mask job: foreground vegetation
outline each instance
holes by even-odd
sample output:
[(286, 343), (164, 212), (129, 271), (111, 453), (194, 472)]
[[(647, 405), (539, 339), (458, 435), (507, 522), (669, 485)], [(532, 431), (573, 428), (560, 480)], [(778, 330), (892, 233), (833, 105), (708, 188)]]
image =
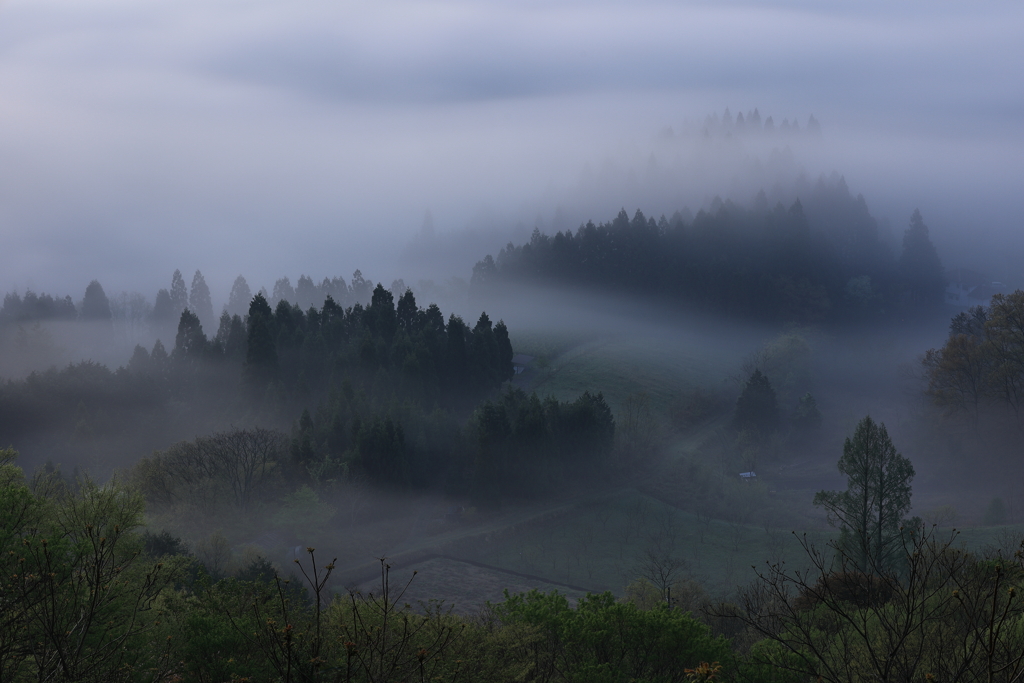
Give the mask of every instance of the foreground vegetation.
[(0, 541), (2, 624), (0, 631), (0, 674), (3, 680), (104, 681), (465, 681), (901, 680), (1015, 681), (1024, 671), (1024, 557), (999, 551), (986, 557), (972, 554), (926, 530), (901, 530), (902, 553), (883, 567), (851, 556), (844, 542), (822, 549), (806, 545), (812, 571), (795, 573), (776, 563), (742, 593), (740, 604), (714, 603), (680, 582), (659, 586), (648, 580), (632, 585), (623, 601), (609, 593), (588, 595), (573, 604), (558, 592), (511, 595), (473, 616), (458, 616), (441, 603), (405, 604), (406, 581), (396, 581), (383, 558), (377, 591), (333, 596), (328, 588), (335, 566), (307, 548), (289, 576), (259, 557), (231, 578), (221, 578), (197, 561), (171, 535), (142, 532), (143, 498), (122, 483), (66, 485), (61, 478), (43, 474), (26, 483), (9, 449), (0, 453)]

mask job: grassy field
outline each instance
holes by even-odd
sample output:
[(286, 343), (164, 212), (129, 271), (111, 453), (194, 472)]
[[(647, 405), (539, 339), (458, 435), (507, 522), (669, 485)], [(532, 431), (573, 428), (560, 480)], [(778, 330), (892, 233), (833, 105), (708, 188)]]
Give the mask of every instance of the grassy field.
[[(735, 385), (728, 380), (734, 374), (742, 358), (733, 350), (727, 348), (718, 353), (708, 354), (708, 347), (695, 338), (670, 340), (660, 337), (634, 339), (619, 336), (590, 341), (576, 345), (551, 358), (540, 357), (517, 382), (523, 388), (543, 396), (551, 395), (560, 400), (572, 400), (585, 391), (602, 392), (610, 406), (616, 411), (632, 394), (643, 393), (649, 397), (652, 410), (661, 420), (669, 421), (673, 406), (687, 393), (698, 387), (717, 393), (727, 389), (730, 393)], [(528, 345), (524, 354), (534, 349)]]

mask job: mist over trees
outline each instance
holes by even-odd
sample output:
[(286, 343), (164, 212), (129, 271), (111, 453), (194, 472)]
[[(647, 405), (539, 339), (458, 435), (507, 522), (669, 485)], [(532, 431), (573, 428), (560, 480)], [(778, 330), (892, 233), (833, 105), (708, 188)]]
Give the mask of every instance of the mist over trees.
[(1015, 420), (1019, 421), (1024, 391), (1024, 293), (1019, 290), (1007, 295), (999, 294), (993, 296), (988, 307), (976, 306), (958, 314), (951, 321), (948, 339), (943, 347), (928, 351), (923, 361), (928, 380), (928, 393), (936, 402), (952, 413), (967, 413), (977, 423), (983, 408), (1008, 410)]
[(660, 300), (674, 307), (689, 308), (761, 321), (810, 323), (888, 320), (917, 311), (932, 312), (943, 302), (943, 270), (919, 211), (914, 213), (898, 258), (880, 237), (877, 221), (870, 214), (863, 196), (852, 197), (842, 178), (826, 182), (823, 177), (806, 196), (787, 206), (769, 206), (762, 190), (748, 208), (719, 198), (689, 221), (681, 212), (655, 220), (638, 209), (631, 219), (624, 209), (609, 223), (588, 222), (574, 231), (560, 231), (551, 237), (535, 229), (528, 244), (509, 244), (494, 257), (489, 255), (474, 266), (472, 284), (480, 292), (492, 292), (509, 283), (584, 287)]
[[(343, 609), (326, 597), (333, 561), (309, 582), (313, 600), (296, 585), (273, 592), (283, 552), (293, 561), (310, 535), (388, 529), (373, 546), (415, 554), (470, 545), (459, 530), (473, 528), (491, 563), (508, 552), (534, 577), (555, 575), (582, 595), (573, 603), (557, 594), (511, 595), (490, 610), (485, 632), (456, 620), (353, 600), (350, 610), (376, 609), (448, 635), (456, 624), (482, 643), (499, 631), (502, 639), (482, 659), (508, 645), (524, 669), (557, 681), (600, 671), (665, 679), (842, 680), (848, 670), (942, 671), (964, 679), (1020, 669), (1017, 604), (1004, 591), (1021, 585), (1019, 566), (991, 569), (999, 555), (962, 551), (907, 517), (914, 467), (897, 452), (884, 427), (865, 417), (847, 440), (839, 467), (848, 489), (821, 491), (813, 500), (839, 533), (823, 549), (801, 540), (810, 572), (786, 570), (780, 528), (796, 520), (817, 535), (810, 496), (793, 503), (793, 490), (774, 490), (786, 471), (811, 482), (835, 425), (835, 388), (818, 384), (811, 355), (820, 335), (848, 332), (858, 340), (896, 320), (934, 317), (945, 293), (942, 267), (920, 211), (912, 214), (899, 249), (891, 249), (861, 197), (853, 198), (840, 178), (787, 205), (769, 207), (762, 192), (748, 208), (716, 199), (711, 210), (652, 220), (641, 212), (549, 237), (536, 230), (529, 243), (484, 258), (473, 271), (473, 294), (499, 294), (511, 284), (590, 288), (740, 318), (773, 335), (720, 388), (658, 386), (655, 399), (629, 380), (603, 394), (606, 367), (556, 397), (531, 393), (572, 363), (557, 342), (537, 342), (536, 374), (517, 379), (511, 330), (486, 312), (468, 319), (421, 304), (400, 279), (387, 288), (355, 272), (350, 280), (283, 277), (259, 289), (238, 275), (217, 318), (206, 278), (176, 271), (151, 304), (141, 293), (108, 295), (92, 280), (80, 302), (27, 292), (8, 294), (0, 311), (0, 330), (10, 338), (63, 327), (88, 351), (119, 335), (159, 335), (136, 345), (123, 368), (86, 360), (0, 383), (0, 436), (41, 467), (26, 495), (13, 468), (6, 496), (46, 517), (64, 515), (73, 536), (81, 501), (128, 501), (117, 557), (132, 574), (117, 593), (149, 601), (159, 592), (173, 619), (204, 625), (167, 646), (203, 676), (210, 661), (221, 671), (275, 671), (275, 657), (301, 652), (312, 680), (321, 677), (320, 655), (351, 663), (352, 652), (299, 638), (288, 646), (266, 616), (324, 629), (320, 614)], [(1019, 444), (1021, 315), (1017, 291), (953, 317), (945, 346), (926, 355), (927, 398), (998, 444)], [(709, 597), (702, 585), (724, 547), (730, 583), (734, 558), (762, 544), (771, 564), (750, 585)], [(536, 520), (506, 527), (499, 520), (537, 511), (539, 520), (567, 513), (580, 523), (561, 541), (539, 540), (536, 551), (516, 543)], [(201, 638), (226, 613), (260, 643), (226, 661)], [(70, 575), (90, 561), (62, 544), (48, 560), (31, 528), (17, 527), (26, 563), (52, 562)], [(994, 648), (947, 666), (935, 646), (906, 647), (936, 634)], [(174, 557), (173, 591), (142, 580), (142, 553)], [(582, 597), (599, 561), (627, 585), (621, 601), (609, 593)], [(136, 534), (144, 503), (152, 528), (205, 529), (189, 540)], [(1013, 498), (993, 497), (981, 521), (995, 526), (1013, 518)], [(62, 578), (45, 589), (79, 612), (72, 586)], [(107, 634), (120, 644), (157, 630), (154, 624)], [(81, 471), (109, 474), (119, 468), (106, 488), (91, 484)], [(915, 403), (915, 429), (940, 414)], [(18, 623), (36, 624), (29, 590)], [(104, 636), (69, 628), (69, 634), (102, 644)], [(223, 519), (237, 525), (228, 535), (209, 527)], [(929, 619), (944, 620), (938, 632), (918, 627)], [(82, 466), (69, 477), (54, 462)], [(32, 647), (11, 636), (23, 659)], [(596, 560), (588, 549), (615, 548)], [(149, 660), (122, 656), (120, 666)], [(390, 503), (367, 506), (370, 494)], [(718, 663), (693, 660), (710, 652)], [(609, 639), (605, 627), (626, 629)]]
[[(213, 334), (197, 311), (210, 315), (209, 293), (201, 273), (196, 272), (188, 306), (182, 306), (185, 279), (176, 270), (170, 291), (161, 290), (151, 316), (160, 324), (180, 306), (171, 349), (158, 340), (149, 349), (138, 344), (125, 366), (114, 371), (88, 360), (0, 385), (0, 438), (21, 445), (26, 455), (68, 461), (107, 447), (106, 465), (131, 462), (130, 452), (162, 449), (184, 431), (215, 432), (240, 421), (291, 432), (287, 447), (275, 448), (271, 461), (290, 485), (315, 484), (357, 475), (379, 486), (456, 492), (492, 505), (505, 496), (542, 496), (567, 479), (585, 453), (587, 467), (600, 471), (610, 451), (615, 424), (602, 396), (586, 393), (573, 403), (510, 392), (493, 405), (485, 400), (513, 376), (513, 352), (506, 325), (482, 313), (473, 325), (452, 314), (447, 319), (436, 305), (420, 308), (411, 289), (397, 298), (379, 283), (368, 292), (370, 301), (343, 307), (327, 292), (321, 306), (304, 309), (282, 296), (317, 297), (324, 289), (350, 299), (371, 287), (357, 270), (352, 287), (339, 280), (314, 285), (308, 277), (300, 278), (298, 290), (291, 290), (286, 278), (277, 282), (274, 306), (259, 291), (249, 300), (244, 317), (224, 310)], [(91, 283), (83, 307), (109, 324), (110, 313), (99, 282)], [(227, 432), (173, 452), (198, 452), (226, 439)], [(153, 459), (152, 472), (182, 459), (171, 454)], [(231, 291), (236, 305), (249, 287), (240, 277)], [(159, 476), (181, 479), (178, 467)], [(206, 490), (185, 478), (186, 490)], [(11, 313), (17, 300), (8, 296)], [(196, 463), (199, 471), (216, 471)], [(170, 491), (170, 483), (153, 490)]]

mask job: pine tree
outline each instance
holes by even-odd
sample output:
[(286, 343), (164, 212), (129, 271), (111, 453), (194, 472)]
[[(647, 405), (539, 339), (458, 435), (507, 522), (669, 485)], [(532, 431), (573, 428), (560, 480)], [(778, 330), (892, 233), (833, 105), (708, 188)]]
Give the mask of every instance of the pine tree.
[(814, 505), (826, 508), (830, 524), (841, 529), (840, 542), (844, 550), (856, 561), (860, 572), (879, 574), (891, 569), (894, 561), (902, 552), (900, 527), (911, 504), (911, 482), (915, 473), (911, 462), (897, 452), (883, 424), (876, 424), (868, 415), (858, 425), (853, 437), (845, 440), (843, 457), (838, 462), (839, 471), (847, 476), (848, 486), (846, 491), (821, 491), (814, 498)]
[(81, 315), (83, 320), (98, 321), (110, 321), (112, 317), (108, 299), (101, 285), (97, 280), (93, 280), (87, 286), (81, 307)]
[(278, 358), (273, 327), (273, 314), (269, 305), (262, 293), (258, 293), (253, 299), (249, 307), (245, 370), (246, 379), (254, 389), (262, 389), (277, 377)]
[(247, 314), (252, 298), (252, 294), (247, 282), (243, 276), (239, 275), (234, 282), (228, 299), (227, 310), (229, 314), (233, 315), (243, 316)]
[(919, 210), (915, 209), (903, 238), (903, 249), (899, 261), (899, 270), (910, 292), (913, 304), (925, 306), (936, 306), (943, 303), (945, 290), (944, 270), (936, 250), (929, 237), (928, 229)]
[(184, 280), (180, 270), (176, 269), (172, 276), (172, 282), (170, 292), (170, 297), (172, 305), (172, 317), (176, 319), (180, 314), (188, 305), (188, 294)]
[(189, 298), (189, 304), (191, 308), (203, 325), (210, 329), (214, 326), (215, 320), (210, 291), (201, 272), (197, 270), (194, 275)]

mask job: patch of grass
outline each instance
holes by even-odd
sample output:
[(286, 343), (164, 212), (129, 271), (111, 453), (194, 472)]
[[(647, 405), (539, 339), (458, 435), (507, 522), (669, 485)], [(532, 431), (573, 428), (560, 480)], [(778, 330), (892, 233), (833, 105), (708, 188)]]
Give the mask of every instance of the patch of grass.
[[(693, 578), (704, 584), (713, 595), (726, 596), (755, 577), (751, 566), (761, 566), (768, 559), (778, 560), (786, 558), (798, 564), (802, 555), (796, 539), (789, 529), (724, 522), (691, 514), (630, 489), (613, 497), (584, 504), (560, 515), (498, 530), (477, 538), (454, 544), (446, 550), (449, 555), (544, 578), (552, 582), (576, 585), (596, 591), (610, 590), (620, 595), (625, 586), (643, 575), (647, 551), (658, 550), (677, 562), (679, 578)], [(819, 533), (812, 536), (816, 541), (827, 537)]]
[(739, 360), (728, 352), (710, 357), (706, 349), (684, 344), (672, 345), (660, 339), (651, 340), (618, 338), (592, 341), (574, 346), (553, 358), (546, 369), (537, 368), (525, 388), (542, 396), (551, 395), (560, 400), (572, 400), (585, 391), (602, 392), (614, 412), (633, 394), (644, 393), (649, 397), (651, 409), (661, 422), (674, 423), (672, 408), (691, 397), (696, 389), (703, 389), (710, 398)]

